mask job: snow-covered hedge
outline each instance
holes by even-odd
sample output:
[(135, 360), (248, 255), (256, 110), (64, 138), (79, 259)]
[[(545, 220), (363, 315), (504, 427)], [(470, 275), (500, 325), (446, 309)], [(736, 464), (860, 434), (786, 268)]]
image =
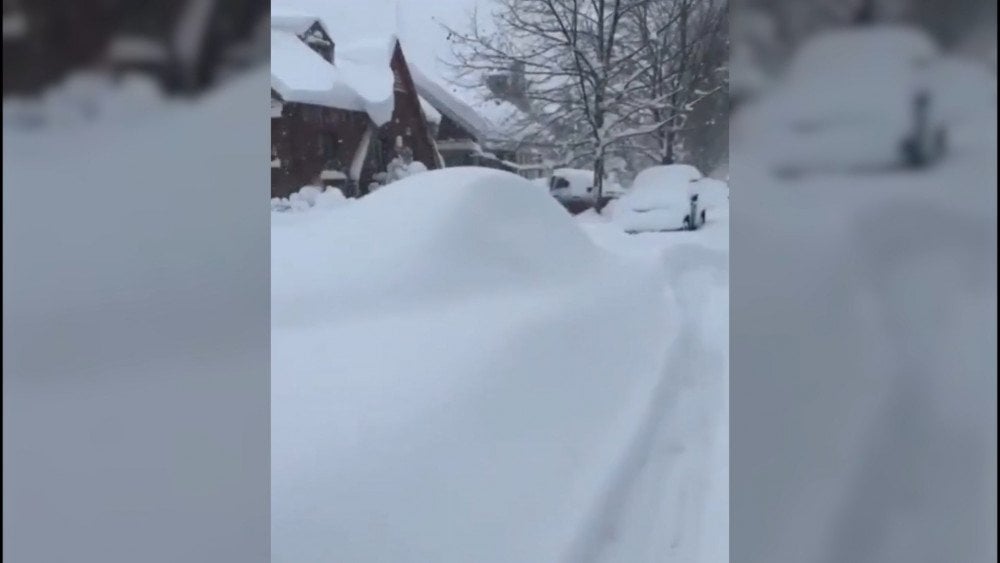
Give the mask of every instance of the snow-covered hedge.
[(272, 198), (271, 203), (272, 212), (295, 212), (304, 211), (314, 208), (325, 208), (338, 207), (346, 204), (348, 200), (338, 188), (328, 187), (324, 189), (314, 186), (306, 186), (286, 198)]

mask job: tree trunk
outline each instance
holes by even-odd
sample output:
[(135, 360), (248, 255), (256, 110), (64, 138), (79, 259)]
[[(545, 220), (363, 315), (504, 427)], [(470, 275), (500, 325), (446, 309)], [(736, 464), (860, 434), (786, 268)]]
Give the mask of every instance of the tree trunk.
[(676, 133), (673, 129), (673, 122), (677, 115), (672, 115), (666, 130), (662, 134), (662, 148), (663, 148), (661, 165), (670, 165), (675, 163), (675, 153), (674, 148)]
[(603, 197), (603, 185), (605, 164), (604, 163), (605, 158), (603, 151), (595, 158), (594, 165), (594, 178), (593, 182), (594, 186), (594, 207), (599, 213), (602, 209)]
[(680, 86), (685, 85), (685, 74), (687, 70), (688, 48), (689, 0), (683, 0), (680, 7), (679, 32), (680, 43), (679, 50), (678, 71), (674, 79), (670, 101), (671, 107), (666, 132), (666, 145), (662, 164), (667, 165), (674, 164), (676, 160), (675, 147), (680, 113), (677, 108), (680, 102), (679, 91)]

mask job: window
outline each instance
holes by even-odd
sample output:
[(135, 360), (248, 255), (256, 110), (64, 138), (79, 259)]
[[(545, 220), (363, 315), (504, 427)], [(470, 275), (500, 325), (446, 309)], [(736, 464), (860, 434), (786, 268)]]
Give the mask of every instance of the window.
[(373, 136), (369, 151), (369, 157), (376, 172), (380, 172), (385, 170), (388, 162), (385, 152), (385, 145), (380, 137), (377, 134)]
[(569, 188), (570, 186), (569, 181), (565, 178), (557, 176), (553, 176), (550, 180), (550, 189), (554, 190), (561, 189)]

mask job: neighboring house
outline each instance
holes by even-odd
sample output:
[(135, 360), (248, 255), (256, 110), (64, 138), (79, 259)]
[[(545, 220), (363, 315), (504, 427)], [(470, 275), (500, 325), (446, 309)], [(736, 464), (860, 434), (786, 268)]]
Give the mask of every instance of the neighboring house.
[[(503, 125), (512, 116), (505, 116), (501, 119), (490, 119), (497, 116), (497, 111), (487, 111), (494, 102), (486, 101), (473, 107), (423, 73), (417, 68), (413, 68), (413, 76), (418, 93), (440, 116), (435, 135), (437, 147), (446, 166), (483, 166), (511, 171), (528, 178), (537, 178), (544, 175), (544, 168), (537, 157), (527, 144), (518, 141), (518, 136)], [(519, 111), (508, 103), (504, 106), (512, 112)]]
[(159, 79), (165, 90), (172, 93), (196, 93), (211, 87), (226, 67), (266, 62), (266, 41), (256, 33), (267, 21), (267, 3), (238, 0), (153, 0), (142, 2), (123, 0), (4, 0), (4, 95), (36, 93), (76, 70), (97, 69), (115, 72), (139, 71)]
[(443, 167), (434, 144), (434, 139), (399, 41), (393, 36), (339, 45), (319, 20), (313, 17), (271, 13), (271, 55), (272, 197), (285, 197), (305, 186), (320, 183), (339, 187), (349, 196), (365, 195), (375, 185), (384, 181), (383, 175), (394, 158), (421, 162), (429, 170)]

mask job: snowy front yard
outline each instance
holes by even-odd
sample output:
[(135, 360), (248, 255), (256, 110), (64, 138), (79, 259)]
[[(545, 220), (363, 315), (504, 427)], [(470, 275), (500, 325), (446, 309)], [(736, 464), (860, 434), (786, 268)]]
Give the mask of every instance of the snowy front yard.
[(727, 560), (728, 216), (719, 212), (702, 232), (628, 236), (609, 223), (574, 220), (542, 190), (507, 172), (460, 168), (426, 173), (397, 182), (370, 196), (340, 205), (272, 215), (272, 540), (274, 561), (632, 561)]

